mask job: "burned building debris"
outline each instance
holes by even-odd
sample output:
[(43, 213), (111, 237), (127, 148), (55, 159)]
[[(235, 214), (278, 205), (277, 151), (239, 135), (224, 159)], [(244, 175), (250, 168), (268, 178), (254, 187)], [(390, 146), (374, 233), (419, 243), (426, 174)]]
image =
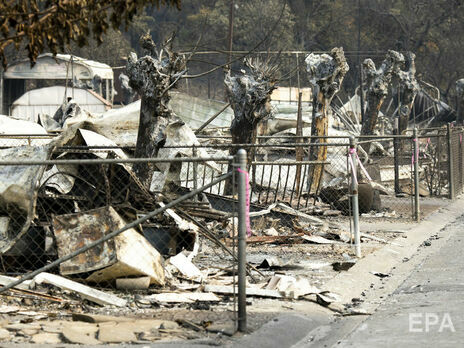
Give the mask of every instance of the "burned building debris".
[[(378, 227), (381, 223), (411, 219), (416, 190), (438, 207), (433, 198), (454, 194), (463, 189), (450, 173), (461, 173), (462, 147), (448, 148), (448, 137), (453, 145), (461, 143), (462, 129), (441, 128), (424, 130), (417, 139), (407, 132), (396, 138), (388, 135), (392, 128), (391, 113), (385, 114), (386, 126), (381, 134), (377, 115), (390, 87), (400, 90), (400, 117), (408, 118), (418, 90), (412, 52), (406, 56), (407, 67), (401, 71), (402, 57), (392, 50), (378, 70), (371, 61), (366, 61), (368, 106), (369, 130), (361, 129), (360, 108), (355, 105), (356, 95), (338, 110), (333, 102), (342, 85), (348, 66), (342, 48), (335, 48), (328, 54), (312, 54), (305, 58), (314, 97), (291, 107), (280, 105), (280, 109), (300, 110), (300, 118), (277, 118), (272, 116), (278, 108), (270, 96), (276, 85), (278, 68), (269, 61), (248, 58), (245, 63), (249, 71), (235, 76), (227, 72), (225, 82), (230, 104), (209, 101), (201, 105), (206, 116), (194, 123), (188, 123), (179, 106), (194, 101), (183, 94), (169, 94), (186, 72), (186, 59), (172, 51), (169, 41), (158, 49), (148, 36), (142, 41), (147, 55), (139, 58), (131, 54), (127, 67), (128, 84), (142, 97), (140, 101), (100, 114), (88, 112), (75, 101), (66, 101), (56, 116), (40, 114), (37, 124), (1, 116), (0, 153), (3, 162), (0, 166), (0, 283), (7, 287), (23, 276), (49, 265), (55, 265), (5, 291), (0, 311), (15, 314), (28, 326), (6, 328), (8, 337), (16, 337), (15, 332), (27, 332), (19, 342), (64, 342), (83, 343), (149, 342), (167, 337), (200, 337), (216, 330), (225, 320), (210, 317), (216, 308), (224, 318), (232, 314), (236, 285), (238, 218), (237, 210), (238, 194), (232, 183), (238, 179), (233, 155), (238, 148), (234, 144), (249, 144), (248, 163), (247, 201), (249, 223), (246, 262), (246, 294), (262, 301), (311, 301), (328, 308), (340, 300), (338, 295), (324, 290), (324, 283), (357, 263), (353, 255), (349, 179), (348, 138), (353, 135), (357, 137), (359, 156), (356, 161), (360, 218), (370, 222), (374, 227), (361, 233), (364, 254), (374, 251), (384, 244), (398, 245), (394, 239), (406, 231)], [(54, 310), (70, 309), (76, 327), (86, 321), (87, 333), (79, 336), (70, 327), (69, 321), (47, 317), (38, 308), (44, 304)], [(141, 319), (135, 317), (171, 314), (188, 310), (199, 317), (175, 320)], [(15, 295), (31, 301), (35, 315), (14, 307), (24, 305), (9, 295)], [(107, 327), (124, 329), (125, 337), (111, 339)], [(197, 131), (212, 114), (216, 123)], [(34, 130), (35, 137), (17, 132), (28, 127)], [(422, 181), (417, 188), (413, 182), (415, 175)], [(418, 171), (413, 170), (415, 161), (421, 163)]]

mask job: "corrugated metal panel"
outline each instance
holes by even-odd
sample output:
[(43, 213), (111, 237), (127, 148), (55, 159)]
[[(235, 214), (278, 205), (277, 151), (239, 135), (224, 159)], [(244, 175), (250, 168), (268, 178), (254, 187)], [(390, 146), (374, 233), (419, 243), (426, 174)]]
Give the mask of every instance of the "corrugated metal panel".
[[(200, 127), (204, 122), (223, 108), (226, 103), (208, 99), (204, 99), (191, 96), (184, 93), (173, 93), (172, 95), (171, 106), (174, 112), (193, 129)], [(229, 106), (211, 123), (211, 127), (229, 127), (233, 116), (233, 111)]]

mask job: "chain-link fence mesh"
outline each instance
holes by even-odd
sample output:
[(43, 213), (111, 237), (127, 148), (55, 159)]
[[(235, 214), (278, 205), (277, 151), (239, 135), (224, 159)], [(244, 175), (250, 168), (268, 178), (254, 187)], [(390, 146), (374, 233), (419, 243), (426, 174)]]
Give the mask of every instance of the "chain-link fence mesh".
[[(259, 137), (259, 143), (252, 146), (244, 144), (237, 145), (246, 148), (254, 156), (250, 160), (251, 203), (262, 209), (272, 204), (281, 203), (302, 212), (315, 215), (329, 215), (342, 214), (348, 216), (350, 212), (349, 202), (348, 137), (329, 137), (320, 139), (307, 137), (290, 137)], [(397, 137), (380, 136), (367, 139), (360, 138), (358, 149), (360, 166), (358, 175), (359, 183), (359, 205), (361, 218), (378, 217), (401, 219), (410, 219), (414, 214), (413, 153), (413, 138), (409, 136)], [(231, 145), (228, 140), (221, 139), (223, 144), (201, 145), (205, 148), (227, 150)], [(317, 155), (323, 147), (328, 154), (319, 161), (311, 156), (311, 151)], [(201, 140), (212, 143), (217, 142), (216, 138), (210, 137)], [(318, 143), (322, 139), (328, 143)]]
[(424, 196), (439, 197), (445, 197), (449, 196), (449, 177), (448, 146), (446, 129), (438, 129), (435, 134), (420, 136), (419, 139), (420, 149), (419, 162), (421, 170), (420, 176), (420, 180), (426, 190), (422, 190)]
[(358, 145), (368, 154), (368, 159), (364, 166), (374, 182), (380, 184), (374, 191), (374, 214), (385, 217), (398, 218), (410, 218), (413, 211), (413, 202), (412, 198), (414, 194), (413, 177), (413, 163), (412, 159), (413, 149), (413, 143), (412, 138), (396, 137), (386, 137), (369, 138), (369, 139), (362, 138)]
[[(0, 173), (0, 271), (3, 275), (32, 277), (39, 272), (46, 271), (52, 274), (42, 273), (35, 276), (35, 283), (51, 283), (69, 289), (70, 285), (57, 276), (107, 292), (117, 294), (99, 299), (90, 296), (90, 303), (109, 304), (125, 307), (129, 304), (124, 295), (125, 290), (142, 290), (138, 306), (167, 304), (178, 301), (175, 296), (167, 297), (153, 295), (153, 287), (168, 290), (199, 289), (191, 284), (209, 285), (211, 280), (235, 288), (237, 261), (237, 203), (235, 167), (232, 156), (173, 158), (148, 160), (127, 158), (121, 148), (103, 149), (73, 146), (59, 147), (24, 144), (13, 137), (1, 148)], [(194, 292), (185, 302), (194, 307), (219, 302), (216, 295)], [(136, 174), (137, 166), (153, 166), (155, 174), (147, 187)], [(227, 317), (235, 313), (234, 291), (231, 291)], [(70, 297), (65, 293), (55, 293), (64, 301)], [(224, 196), (225, 189), (231, 194)], [(48, 293), (39, 289), (37, 293)]]
[[(315, 152), (322, 147), (309, 144), (293, 144), (297, 151), (289, 151), (290, 144), (284, 144), (270, 148), (259, 147), (251, 166), (252, 178), (252, 186), (251, 201), (260, 205), (267, 205), (278, 202), (285, 203), (295, 209), (310, 212), (314, 211), (318, 196), (323, 202), (330, 205), (330, 194), (325, 191), (326, 186), (336, 179), (334, 184), (340, 187), (346, 184), (346, 163), (347, 145), (333, 146), (324, 146), (329, 153), (330, 160), (310, 160), (311, 151)], [(317, 172), (322, 174), (317, 176)]]
[[(308, 241), (326, 243), (321, 237), (349, 242), (354, 239), (339, 222), (350, 220), (352, 215), (350, 182), (349, 139), (345, 137), (258, 137), (258, 144), (232, 144), (229, 137), (199, 137), (200, 144), (193, 146), (165, 146), (163, 157), (148, 160), (131, 158), (134, 149), (109, 146), (83, 146), (77, 141), (56, 145), (53, 137), (41, 135), (0, 136), (0, 271), (3, 275), (19, 277), (44, 270), (52, 274), (105, 292), (122, 300), (118, 305), (127, 306), (127, 289), (138, 289), (135, 306), (166, 305), (170, 300), (162, 293), (187, 289), (194, 294), (188, 305), (201, 309), (217, 299), (200, 294), (214, 290), (226, 291), (227, 313), (236, 319), (234, 293), (237, 258), (237, 198), (235, 168), (233, 156), (240, 147), (248, 151), (250, 230), (247, 238), (249, 269), (261, 266), (263, 252), (273, 255), (267, 244), (297, 245)], [(418, 160), (419, 191), (421, 204), (434, 197), (455, 196), (462, 192), (464, 183), (462, 139), (463, 131), (458, 128), (444, 128), (422, 133), (417, 140), (419, 152), (414, 151), (413, 135), (357, 137), (357, 173), (360, 220), (375, 218), (408, 219), (414, 218), (415, 207), (414, 162)], [(154, 174), (147, 185), (136, 172), (139, 166), (153, 166)], [(35, 288), (36, 292), (63, 299), (70, 295), (65, 293), (45, 291)], [(56, 278), (41, 274), (35, 282), (57, 282)]]

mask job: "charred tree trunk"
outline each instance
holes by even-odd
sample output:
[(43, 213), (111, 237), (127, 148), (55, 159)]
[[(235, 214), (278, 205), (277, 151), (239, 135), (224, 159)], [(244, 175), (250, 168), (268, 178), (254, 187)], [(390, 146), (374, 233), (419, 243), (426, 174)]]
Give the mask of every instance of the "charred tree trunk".
[(399, 89), (399, 106), (398, 110), (399, 118), (399, 122), (398, 133), (401, 134), (407, 129), (409, 122), (410, 116), (419, 87), (415, 77), (416, 70), (415, 65), (415, 55), (411, 52), (406, 53), (406, 59), (407, 71), (397, 70), (394, 79), (398, 81), (397, 85)]
[[(370, 59), (366, 59), (363, 63), (363, 74), (365, 78), (365, 83), (367, 90), (367, 103), (366, 122), (363, 123), (361, 131), (361, 135), (373, 135), (376, 126), (380, 109), (388, 93), (389, 87), (394, 73), (399, 70), (400, 65), (404, 63), (404, 58), (402, 54), (395, 51), (389, 50), (385, 59), (379, 69), (376, 69), (374, 62)], [(365, 148), (366, 152), (369, 150)]]
[[(232, 77), (229, 70), (224, 79), (228, 99), (234, 112), (234, 118), (232, 121), (230, 129), (233, 144), (254, 144), (256, 139), (258, 123), (273, 116), (270, 101), (271, 92), (276, 88), (277, 74), (277, 66), (271, 65), (269, 61), (262, 61), (258, 59), (247, 59), (244, 64), (249, 68), (249, 72), (240, 76)], [(230, 152), (233, 156), (238, 149), (232, 147)]]
[[(232, 138), (232, 144), (255, 144), (257, 137), (257, 128), (259, 121), (254, 122), (250, 122), (247, 118), (234, 118), (231, 125), (230, 130)], [(247, 168), (249, 169), (255, 153), (255, 148), (251, 147), (246, 149), (247, 151)], [(240, 148), (236, 147), (231, 147), (229, 150), (230, 155), (234, 156)]]
[[(236, 117), (234, 112), (234, 119), (231, 124), (230, 130), (232, 138), (232, 144), (254, 144), (256, 141), (257, 133), (256, 129), (259, 122), (259, 120), (251, 120), (245, 117)], [(238, 150), (236, 147), (232, 147), (229, 151), (231, 155), (235, 155)], [(248, 150), (248, 158), (251, 152)]]
[(457, 114), (456, 123), (461, 126), (464, 125), (464, 79), (461, 79), (456, 81), (456, 89), (458, 101), (457, 109)]
[(367, 95), (368, 106), (366, 112), (365, 119), (366, 121), (362, 124), (361, 133), (363, 135), (373, 135), (375, 127), (376, 127), (380, 110), (386, 97), (386, 94), (374, 92), (375, 91), (369, 91)]
[[(176, 87), (178, 81), (186, 71), (186, 60), (170, 50), (170, 38), (158, 52), (150, 36), (146, 35), (141, 38), (141, 45), (147, 55), (138, 59), (135, 53), (130, 54), (126, 68), (130, 86), (141, 96), (140, 120), (135, 153), (135, 158), (152, 158), (157, 157), (159, 148), (163, 146), (165, 139), (165, 129), (174, 116), (168, 105), (170, 99), (169, 90)], [(134, 171), (145, 188), (149, 188), (155, 168), (153, 164), (145, 163), (136, 163), (134, 167)]]
[[(135, 158), (157, 158), (159, 149), (163, 145), (165, 138), (164, 130), (170, 121), (170, 116), (167, 112), (161, 115), (154, 110), (160, 109), (160, 105), (156, 105), (146, 98), (142, 98), (141, 103), (140, 118), (136, 145), (135, 154), (134, 153)], [(154, 170), (154, 165), (146, 163), (136, 163), (134, 166), (134, 171), (146, 188), (149, 188), (150, 183)]]
[[(328, 125), (330, 104), (333, 97), (339, 90), (345, 76), (349, 69), (342, 48), (333, 48), (330, 54), (311, 54), (306, 57), (307, 70), (309, 75), (309, 80), (312, 85), (313, 95), (313, 105), (311, 131), (311, 135), (317, 137), (323, 137), (328, 135)], [(308, 178), (309, 189), (311, 193), (317, 193), (319, 189), (323, 172), (323, 164), (316, 164), (310, 166)], [(327, 158), (327, 146), (311, 146), (309, 152), (309, 159), (312, 161), (325, 161)], [(311, 144), (322, 144), (327, 142), (327, 138), (311, 138)]]
[[(319, 89), (319, 86), (313, 86), (313, 108), (312, 112), (311, 135), (314, 136), (324, 136), (328, 135), (328, 125), (327, 104), (327, 100)], [(309, 188), (311, 193), (317, 193), (319, 190), (323, 172), (323, 164), (310, 165), (310, 169), (308, 177)], [(309, 161), (325, 161), (327, 158), (327, 146), (310, 146), (309, 157)], [(327, 138), (310, 138), (310, 144), (323, 144), (327, 143)]]
[[(239, 76), (232, 77), (228, 70), (224, 81), (229, 102), (234, 112), (234, 118), (232, 121), (230, 129), (233, 144), (253, 144), (256, 142), (258, 123), (273, 116), (270, 101), (271, 92), (276, 88), (278, 66), (271, 64), (269, 60), (263, 61), (256, 59), (245, 59), (245, 65), (249, 68), (249, 73), (244, 73)], [(249, 169), (253, 156), (254, 149), (247, 149), (248, 153), (248, 167)], [(232, 190), (230, 183), (225, 186), (225, 194), (230, 194)], [(239, 148), (231, 147), (229, 153), (234, 156)]]

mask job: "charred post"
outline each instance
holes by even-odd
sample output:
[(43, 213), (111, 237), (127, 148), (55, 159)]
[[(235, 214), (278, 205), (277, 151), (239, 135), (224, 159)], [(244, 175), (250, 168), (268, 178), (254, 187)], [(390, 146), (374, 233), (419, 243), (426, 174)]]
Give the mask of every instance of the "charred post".
[[(329, 54), (311, 54), (307, 56), (305, 60), (310, 82), (312, 86), (313, 96), (313, 105), (311, 131), (311, 135), (317, 137), (328, 136), (328, 125), (330, 104), (332, 99), (339, 90), (345, 76), (349, 69), (348, 65), (345, 58), (343, 48), (333, 48)], [(323, 165), (311, 165), (308, 178), (308, 182), (310, 186), (310, 192), (316, 193), (318, 191), (323, 171)], [(309, 156), (310, 161), (325, 161), (327, 157), (327, 146), (311, 146)], [(327, 143), (327, 138), (311, 138), (311, 143)]]
[[(145, 35), (140, 39), (141, 46), (147, 55), (138, 59), (135, 53), (130, 54), (126, 68), (130, 86), (140, 95), (141, 99), (140, 121), (138, 131), (135, 154), (135, 158), (150, 158), (157, 157), (158, 151), (165, 141), (165, 128), (175, 116), (169, 105), (170, 98), (169, 91), (176, 87), (177, 83), (186, 72), (186, 59), (171, 50), (172, 39), (168, 39), (159, 50), (149, 35)], [(144, 186), (149, 188), (154, 169), (154, 164), (141, 163), (134, 165), (134, 171)]]

